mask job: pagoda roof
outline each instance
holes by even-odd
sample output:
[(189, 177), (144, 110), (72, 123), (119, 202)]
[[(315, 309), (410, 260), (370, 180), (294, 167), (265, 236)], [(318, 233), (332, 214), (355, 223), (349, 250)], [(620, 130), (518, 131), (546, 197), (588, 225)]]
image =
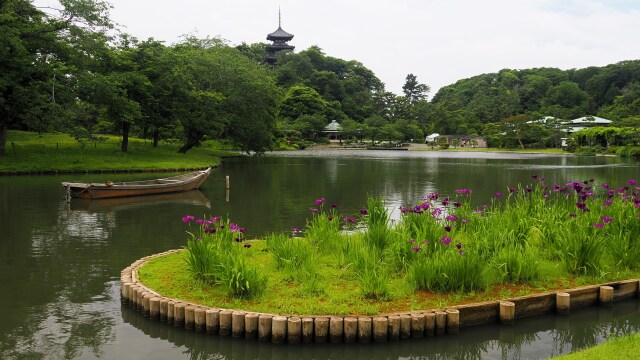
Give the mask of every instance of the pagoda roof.
[(277, 30), (267, 35), (267, 40), (280, 40), (278, 39), (290, 40), (295, 36), (285, 31), (279, 26)]

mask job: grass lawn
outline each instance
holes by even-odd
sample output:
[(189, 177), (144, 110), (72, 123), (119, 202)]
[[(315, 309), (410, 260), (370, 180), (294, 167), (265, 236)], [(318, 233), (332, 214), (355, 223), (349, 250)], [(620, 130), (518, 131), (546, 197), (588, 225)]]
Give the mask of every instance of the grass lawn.
[(112, 136), (101, 136), (101, 141), (87, 143), (82, 146), (73, 138), (65, 134), (44, 133), (40, 135), (36, 133), (20, 131), (9, 131), (7, 136), (6, 155), (0, 159), (0, 173), (29, 171), (33, 172), (58, 170), (62, 171), (105, 170), (152, 170), (186, 168), (200, 168), (219, 165), (222, 157), (235, 154), (229, 149), (214, 141), (204, 142), (202, 146), (192, 149), (185, 154), (177, 153), (181, 144), (161, 142), (157, 148), (153, 148), (150, 141), (136, 138), (130, 138), (128, 153), (120, 152), (120, 137)]
[(603, 359), (610, 360), (619, 360), (636, 359), (640, 357), (640, 334), (634, 334), (625, 336), (613, 338), (602, 344), (591, 348), (566, 355), (552, 358), (556, 360), (599, 360)]

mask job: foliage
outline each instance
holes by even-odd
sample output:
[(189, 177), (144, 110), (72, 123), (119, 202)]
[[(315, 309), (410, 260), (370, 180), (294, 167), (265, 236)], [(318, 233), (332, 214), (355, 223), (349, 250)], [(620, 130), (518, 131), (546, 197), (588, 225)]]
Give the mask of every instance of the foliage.
[(197, 229), (197, 233), (192, 234), (185, 247), (187, 254), (185, 259), (188, 270), (194, 278), (211, 285), (220, 285), (234, 296), (251, 297), (258, 295), (263, 291), (267, 280), (265, 276), (259, 273), (256, 268), (248, 264), (246, 253), (252, 245), (247, 243), (241, 244), (244, 240), (244, 229), (232, 223), (228, 219), (224, 220), (219, 217), (214, 217), (210, 219), (196, 219), (192, 216), (185, 216), (182, 222), (189, 223), (193, 221), (202, 225)]

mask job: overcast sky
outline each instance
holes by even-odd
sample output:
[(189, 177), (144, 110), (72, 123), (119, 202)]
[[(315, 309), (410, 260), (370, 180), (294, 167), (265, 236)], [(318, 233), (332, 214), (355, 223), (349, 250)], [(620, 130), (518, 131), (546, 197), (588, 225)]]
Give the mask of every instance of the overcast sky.
[[(152, 37), (170, 44), (177, 42), (182, 34), (192, 34), (199, 37), (218, 36), (232, 44), (266, 42), (266, 35), (278, 28), (278, 8), (282, 9), (282, 29), (295, 35), (291, 43), (298, 52), (316, 44), (329, 56), (359, 61), (374, 72), (386, 85), (386, 89), (400, 95), (407, 73), (416, 74), (418, 81), (432, 87), (430, 98), (441, 87), (465, 78), (506, 68), (519, 69), (536, 67), (579, 68), (605, 65), (625, 60), (640, 59), (640, 0), (351, 0), (225, 0), (109, 0), (113, 4), (111, 19), (122, 26), (123, 31), (143, 40)], [(36, 5), (50, 0), (35, 0)]]

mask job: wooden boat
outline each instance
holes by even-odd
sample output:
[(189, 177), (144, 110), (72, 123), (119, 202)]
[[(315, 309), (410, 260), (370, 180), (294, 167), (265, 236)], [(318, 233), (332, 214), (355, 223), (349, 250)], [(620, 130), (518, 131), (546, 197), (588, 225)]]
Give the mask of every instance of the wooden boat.
[(190, 191), (136, 196), (96, 199), (77, 199), (69, 203), (68, 210), (94, 213), (109, 212), (145, 207), (149, 207), (163, 205), (186, 205), (203, 207), (211, 209), (211, 201), (198, 189)]
[(199, 188), (207, 178), (212, 168), (208, 169), (187, 174), (172, 177), (140, 181), (124, 182), (117, 182), (107, 181), (103, 183), (84, 183), (62, 182), (63, 187), (67, 189), (67, 199), (73, 198), (96, 199), (157, 194), (188, 191)]

